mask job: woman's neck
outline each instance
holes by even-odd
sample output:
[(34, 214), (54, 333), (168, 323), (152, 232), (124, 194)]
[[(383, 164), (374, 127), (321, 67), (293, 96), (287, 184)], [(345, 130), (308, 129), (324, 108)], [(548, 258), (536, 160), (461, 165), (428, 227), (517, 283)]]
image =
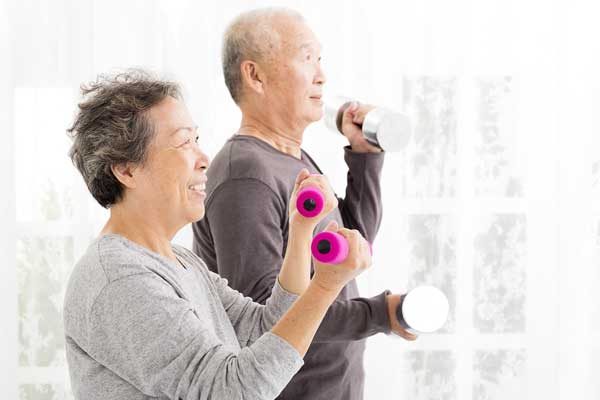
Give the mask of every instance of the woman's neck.
[(107, 222), (101, 231), (101, 235), (110, 234), (117, 234), (154, 252), (172, 260), (176, 260), (176, 257), (171, 246), (171, 240), (172, 236), (158, 229), (159, 224), (151, 221), (134, 210), (128, 209), (122, 205), (117, 204), (112, 206), (110, 210), (111, 214)]

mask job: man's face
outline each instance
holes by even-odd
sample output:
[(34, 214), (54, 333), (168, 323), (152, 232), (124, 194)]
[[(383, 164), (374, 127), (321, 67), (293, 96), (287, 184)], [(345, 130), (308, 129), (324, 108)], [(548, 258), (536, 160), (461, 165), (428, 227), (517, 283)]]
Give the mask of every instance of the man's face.
[(293, 18), (286, 18), (280, 22), (278, 29), (280, 36), (280, 46), (266, 66), (267, 78), (265, 85), (265, 94), (268, 105), (268, 109), (279, 113), (283, 117), (295, 124), (307, 125), (320, 119), (323, 113), (321, 96), (325, 77), (320, 65), (321, 47), (313, 32), (302, 22)]
[(149, 117), (155, 128), (156, 134), (154, 141), (150, 144), (147, 162), (141, 167), (136, 180), (136, 190), (146, 201), (151, 203), (168, 225), (182, 225), (202, 219), (205, 212), (204, 203), (205, 197), (206, 169), (209, 164), (209, 159), (201, 150), (197, 143), (198, 138), (197, 129), (184, 103), (172, 97), (169, 97), (150, 109)]

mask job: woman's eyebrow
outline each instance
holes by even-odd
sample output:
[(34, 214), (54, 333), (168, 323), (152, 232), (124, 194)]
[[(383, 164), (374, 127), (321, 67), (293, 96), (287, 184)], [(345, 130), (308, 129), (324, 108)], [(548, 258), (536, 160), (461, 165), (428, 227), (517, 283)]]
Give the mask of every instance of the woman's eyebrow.
[(198, 129), (198, 126), (190, 126), (192, 127), (186, 126), (182, 126), (184, 127), (179, 127), (174, 130), (170, 135), (171, 136), (172, 136), (178, 132), (182, 130), (195, 131)]

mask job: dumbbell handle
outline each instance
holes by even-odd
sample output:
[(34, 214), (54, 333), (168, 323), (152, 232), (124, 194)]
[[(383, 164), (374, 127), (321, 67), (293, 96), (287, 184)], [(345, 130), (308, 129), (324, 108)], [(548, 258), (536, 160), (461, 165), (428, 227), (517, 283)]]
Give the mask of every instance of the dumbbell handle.
[[(347, 257), (349, 250), (349, 246), (347, 241), (344, 236), (335, 232), (325, 231), (316, 235), (313, 239), (311, 246), (311, 250), (314, 257), (320, 262), (328, 264), (337, 264), (343, 262)], [(372, 255), (372, 248), (369, 242), (369, 248)]]

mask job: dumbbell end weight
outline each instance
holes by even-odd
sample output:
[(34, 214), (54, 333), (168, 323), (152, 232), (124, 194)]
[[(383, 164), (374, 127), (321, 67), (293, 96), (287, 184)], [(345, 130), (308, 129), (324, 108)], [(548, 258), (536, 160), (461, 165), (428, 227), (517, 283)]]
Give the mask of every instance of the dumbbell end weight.
[(311, 249), (313, 256), (320, 262), (328, 264), (337, 264), (343, 262), (347, 256), (349, 250), (347, 241), (343, 236), (334, 232), (326, 231), (320, 233), (315, 236), (312, 242)]
[(402, 297), (401, 301), (396, 311), (396, 315), (401, 326), (407, 331), (416, 335), (436, 332), (443, 327), (447, 319), (449, 308), (449, 304), (447, 298), (443, 292), (436, 287), (427, 285), (415, 288)]
[(322, 193), (318, 187), (310, 186), (303, 189), (299, 192), (297, 197), (296, 206), (301, 215), (305, 217), (310, 218), (314, 217), (320, 214), (324, 207), (324, 198)]

